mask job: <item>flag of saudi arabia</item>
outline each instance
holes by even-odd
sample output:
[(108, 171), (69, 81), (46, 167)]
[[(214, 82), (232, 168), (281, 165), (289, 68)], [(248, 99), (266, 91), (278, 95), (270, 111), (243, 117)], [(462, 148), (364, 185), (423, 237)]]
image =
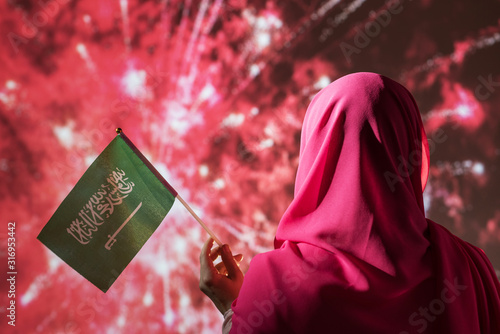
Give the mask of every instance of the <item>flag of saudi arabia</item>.
[(38, 239), (63, 260), (105, 293), (157, 228), (173, 205), (177, 193), (164, 179), (123, 133), (119, 133), (91, 165), (59, 207), (40, 233)]

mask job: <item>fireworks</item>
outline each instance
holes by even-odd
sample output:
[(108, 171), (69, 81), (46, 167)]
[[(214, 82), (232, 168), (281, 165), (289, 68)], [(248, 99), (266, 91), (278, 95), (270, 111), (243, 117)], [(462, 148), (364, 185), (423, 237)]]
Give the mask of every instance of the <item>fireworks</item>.
[[(2, 137), (0, 148), (0, 188), (2, 219), (18, 222), (18, 267), (28, 274), (17, 277), (19, 332), (97, 332), (201, 333), (220, 332), (220, 318), (198, 288), (198, 253), (207, 236), (184, 210), (176, 205), (171, 213), (105, 296), (34, 240), (37, 234), (95, 157), (113, 137), (119, 125), (164, 176), (233, 250), (245, 253), (244, 270), (253, 255), (271, 248), (277, 223), (292, 198), (302, 118), (313, 95), (332, 80), (350, 72), (369, 70), (390, 76), (408, 87), (417, 98), (430, 139), (440, 137), (433, 142), (431, 176), (425, 196), (428, 215), (468, 240), (484, 248), (498, 269), (499, 240), (484, 231), (499, 231), (498, 196), (500, 143), (497, 135), (500, 115), (494, 110), (499, 101), (498, 45), (500, 4), (485, 9), (474, 3), (423, 1), (389, 5), (379, 1), (222, 1), (218, 0), (108, 1), (51, 1), (1, 3), (3, 42), (0, 54), (0, 126)], [(354, 43), (358, 32), (369, 33), (369, 42), (346, 59), (341, 43)], [(164, 243), (166, 236), (176, 235), (175, 242)], [(389, 7), (398, 11), (388, 20)]]

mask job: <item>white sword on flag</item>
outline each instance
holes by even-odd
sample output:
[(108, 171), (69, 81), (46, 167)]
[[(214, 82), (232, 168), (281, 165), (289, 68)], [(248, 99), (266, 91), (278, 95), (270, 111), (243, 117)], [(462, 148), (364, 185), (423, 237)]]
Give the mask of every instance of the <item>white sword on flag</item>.
[(108, 235), (108, 242), (105, 244), (105, 248), (109, 250), (111, 250), (111, 248), (116, 241), (116, 236), (121, 230), (130, 220), (137, 212), (140, 208), (142, 206), (142, 202), (140, 202), (140, 203), (137, 207), (115, 232), (113, 235)]

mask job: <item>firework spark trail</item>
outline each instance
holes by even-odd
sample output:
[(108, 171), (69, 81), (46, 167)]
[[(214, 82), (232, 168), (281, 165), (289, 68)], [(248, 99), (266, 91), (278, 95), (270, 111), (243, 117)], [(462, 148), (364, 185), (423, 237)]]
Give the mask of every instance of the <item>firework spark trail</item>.
[[(384, 4), (379, 8), (375, 10), (370, 11), (370, 15), (364, 20), (355, 25), (350, 31), (343, 36), (343, 40), (353, 38), (358, 32), (360, 30), (368, 24), (374, 22), (379, 15), (386, 12), (390, 6), (389, 4)], [(367, 1), (365, 0), (356, 0), (351, 3), (352, 4), (343, 11), (343, 12), (336, 16), (332, 23), (332, 27), (336, 27), (343, 22), (363, 4)]]
[[(332, 19), (327, 19), (327, 23), (329, 27), (323, 29), (321, 33), (319, 38), (319, 42), (325, 42), (329, 37), (333, 35), (334, 29), (344, 22), (350, 15), (354, 13), (364, 4), (366, 0), (355, 0), (349, 4), (341, 13), (337, 15)], [(321, 9), (316, 13), (310, 16), (316, 20), (321, 19), (325, 14)], [(346, 40), (348, 36), (342, 36), (342, 40)], [(366, 25), (366, 21), (362, 23)], [(355, 31), (353, 28), (351, 32)], [(377, 12), (381, 11), (381, 8)]]
[[(400, 78), (413, 77), (420, 73), (429, 71), (443, 64), (460, 64), (469, 55), (474, 53), (479, 50), (492, 46), (500, 42), (500, 25), (493, 28), (491, 33), (482, 35), (475, 39), (468, 39), (457, 42), (455, 42), (455, 51), (448, 55), (444, 55), (437, 53), (433, 56), (427, 59), (423, 64), (416, 66), (409, 70), (404, 71), (400, 74)], [(462, 47), (467, 44), (467, 47)]]
[[(211, 11), (209, 15), (208, 21), (200, 35), (197, 36), (198, 40), (197, 46), (197, 51), (194, 56), (188, 64), (190, 65), (190, 69), (188, 77), (187, 84), (190, 93), (196, 78), (196, 74), (199, 73), (198, 65), (204, 50), (199, 50), (199, 46), (205, 46), (207, 37), (214, 25), (217, 19), (218, 14), (222, 4), (222, 0), (217, 0)], [(200, 19), (200, 30), (201, 26), (202, 19)], [(195, 105), (196, 103), (192, 104)]]
[(169, 76), (171, 79), (176, 81), (172, 84), (176, 85), (166, 93), (171, 96), (170, 91), (175, 95), (173, 98), (176, 96), (180, 88), (178, 79), (180, 75), (179, 68), (177, 65), (179, 61), (179, 59), (183, 54), (181, 51), (184, 45), (184, 40), (190, 20), (189, 15), (189, 9), (192, 3), (192, 0), (187, 0), (183, 10), (182, 15), (176, 35), (175, 42), (175, 48), (171, 55), (172, 55), (171, 60), (168, 67), (172, 74)]
[[(160, 31), (161, 31), (159, 47), (159, 51), (162, 52), (166, 49), (167, 41), (168, 36), (169, 38), (169, 33), (168, 33), (171, 27), (171, 22), (168, 15), (169, 0), (162, 0), (161, 6), (160, 21), (161, 26)], [(164, 66), (164, 61), (165, 57), (161, 57), (159, 70), (162, 71), (165, 69)]]
[(200, 33), (203, 20), (207, 11), (208, 7), (208, 0), (203, 0), (201, 4), (197, 15), (195, 19), (194, 25), (192, 31), (186, 50), (181, 72), (185, 72), (186, 66), (191, 66), (191, 62), (193, 55), (193, 50), (196, 44), (200, 43), (196, 43), (199, 38)]
[(172, 265), (172, 261), (163, 259), (169, 259), (169, 254), (172, 253), (168, 243), (157, 243), (158, 247), (147, 252), (144, 252), (139, 255), (144, 266), (148, 267), (150, 272), (155, 273), (160, 279), (163, 287), (162, 292), (163, 300), (162, 321), (168, 328), (172, 327), (176, 317), (175, 307), (174, 304), (175, 302), (172, 297), (172, 277), (174, 276), (175, 266)]
[(96, 69), (95, 63), (92, 60), (85, 45), (81, 43), (79, 43), (78, 45), (77, 43), (76, 50), (77, 52), (84, 61), (87, 67), (91, 73), (95, 73)]
[[(325, 15), (331, 10), (338, 5), (341, 1), (339, 0), (330, 0), (324, 4), (313, 13), (313, 15), (317, 15), (318, 18), (321, 18)], [(310, 15), (309, 18), (311, 17)]]
[[(182, 89), (181, 99), (185, 105), (192, 101), (191, 91), (192, 93), (192, 84), (194, 80), (193, 76), (197, 75), (198, 69), (197, 64), (192, 62), (194, 49), (197, 54), (201, 52), (199, 48), (199, 37), (203, 20), (207, 11), (208, 7), (208, 0), (203, 0), (195, 20), (191, 35), (183, 58), (183, 62), (181, 66), (181, 74), (188, 72), (188, 65), (190, 69), (185, 81), (184, 87), (178, 87)], [(195, 45), (197, 46), (195, 49)]]
[[(330, 0), (315, 11), (313, 13), (305, 15), (306, 19), (291, 32), (289, 38), (279, 47), (274, 49), (265, 56), (260, 57), (262, 53), (257, 54), (255, 58), (252, 62), (259, 66), (259, 72), (263, 71), (268, 65), (273, 63), (273, 60), (280, 58), (281, 52), (285, 49), (295, 46), (299, 42), (299, 37), (314, 28), (313, 20), (319, 23), (323, 17), (340, 3), (340, 0)], [(335, 17), (334, 22), (336, 22), (335, 28), (336, 27), (345, 21), (349, 16), (357, 11), (367, 0), (353, 0), (340, 14)], [(232, 95), (231, 102), (235, 100), (240, 93), (257, 77), (252, 75), (241, 81), (241, 82), (235, 89)]]
[(213, 27), (216, 21), (220, 10), (222, 6), (223, 0), (216, 0), (215, 4), (212, 7), (212, 12), (209, 19), (208, 23), (205, 28), (203, 34), (207, 36)]
[(126, 46), (128, 51), (130, 51), (131, 44), (130, 31), (130, 22), (128, 14), (128, 0), (120, 0), (120, 6), (123, 23), (123, 29), (124, 43)]
[[(165, 273), (161, 273), (163, 288), (164, 309), (163, 320), (164, 322), (169, 328), (172, 324), (173, 320), (171, 315), (174, 311), (172, 306), (172, 302), (170, 296), (170, 277), (168, 267)], [(163, 258), (167, 258), (167, 253), (165, 250), (166, 244), (160, 244), (160, 253)], [(163, 264), (164, 267), (167, 264)]]
[[(354, 0), (350, 5), (346, 7), (344, 11), (343, 11), (339, 14), (333, 19), (333, 25), (332, 27), (334, 28), (338, 26), (346, 20), (349, 16), (357, 11), (366, 1), (367, 0)], [(318, 19), (321, 19), (321, 16), (318, 16)], [(318, 13), (316, 13), (316, 15), (321, 15)]]

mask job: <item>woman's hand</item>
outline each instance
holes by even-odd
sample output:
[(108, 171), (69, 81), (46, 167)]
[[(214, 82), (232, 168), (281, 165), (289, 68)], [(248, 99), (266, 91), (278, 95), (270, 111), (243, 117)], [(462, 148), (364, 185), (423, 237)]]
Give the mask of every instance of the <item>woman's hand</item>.
[[(217, 248), (211, 253), (214, 240), (210, 238), (205, 243), (200, 255), (200, 280), (199, 284), (201, 291), (209, 297), (223, 315), (230, 308), (232, 303), (238, 296), (243, 280), (244, 276), (238, 265), (242, 258), (241, 254), (233, 256), (227, 244)], [(220, 255), (223, 261), (215, 267), (214, 261)]]

